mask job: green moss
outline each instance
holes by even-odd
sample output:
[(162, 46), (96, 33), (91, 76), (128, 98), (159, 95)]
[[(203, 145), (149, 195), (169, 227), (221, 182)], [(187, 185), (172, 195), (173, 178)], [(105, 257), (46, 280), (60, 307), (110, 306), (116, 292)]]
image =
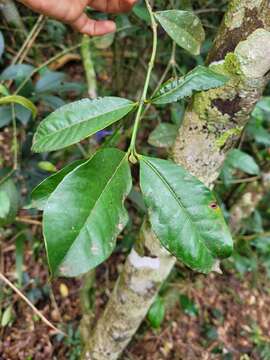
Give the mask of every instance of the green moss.
[(224, 68), (225, 72), (231, 75), (238, 76), (243, 76), (240, 63), (237, 57), (234, 53), (231, 52), (226, 55), (224, 63)]
[(217, 139), (215, 143), (216, 147), (220, 148), (224, 146), (230, 137), (235, 136), (239, 136), (241, 134), (243, 127), (235, 127), (237, 128), (232, 128), (226, 131)]
[(212, 122), (223, 122), (226, 120), (227, 116), (222, 114), (216, 107), (212, 105), (213, 100), (217, 99), (222, 97), (223, 92), (223, 88), (219, 88), (217, 89), (212, 89), (208, 91), (199, 93), (194, 96), (193, 108), (202, 120), (207, 120), (208, 124)]
[(210, 96), (209, 95), (209, 91), (207, 92), (202, 92), (195, 95), (194, 98), (193, 108), (197, 114), (201, 117), (205, 117), (204, 116), (207, 110), (211, 105), (212, 100)]

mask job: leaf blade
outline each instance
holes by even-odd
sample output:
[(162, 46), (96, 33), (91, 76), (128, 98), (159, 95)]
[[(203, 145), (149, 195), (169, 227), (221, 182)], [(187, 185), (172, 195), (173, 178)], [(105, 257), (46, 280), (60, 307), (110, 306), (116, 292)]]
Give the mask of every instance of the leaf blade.
[(74, 144), (84, 139), (105, 128), (124, 117), (126, 115), (133, 109), (136, 104), (126, 99), (114, 97), (106, 97), (93, 100), (85, 99), (66, 105), (58, 109), (41, 122), (34, 137), (32, 149), (35, 152), (54, 151)]
[(0, 105), (4, 105), (13, 104), (13, 103), (18, 104), (31, 111), (32, 114), (34, 118), (36, 117), (37, 113), (37, 109), (33, 102), (26, 98), (22, 96), (16, 95), (9, 95), (11, 96), (7, 96), (0, 98)]
[(215, 72), (207, 67), (201, 66), (197, 66), (196, 68), (184, 76), (178, 79), (170, 81), (164, 84), (154, 96), (151, 100), (152, 103), (157, 104), (165, 104), (175, 102), (186, 97), (192, 96), (194, 92), (203, 91), (223, 86), (229, 79), (225, 76)]
[(149, 211), (150, 220), (153, 229), (163, 246), (167, 248), (172, 254), (182, 261), (188, 266), (195, 270), (207, 273), (212, 269), (217, 258), (230, 256), (232, 249), (232, 240), (224, 219), (213, 195), (199, 180), (192, 176), (183, 168), (171, 162), (163, 160), (145, 157), (140, 157), (140, 166), (141, 170), (140, 181), (141, 187), (146, 204)]
[(44, 234), (50, 268), (53, 274), (59, 274), (67, 276), (76, 276), (90, 270), (105, 260), (114, 249), (116, 238), (127, 222), (127, 213), (122, 203), (131, 189), (131, 175), (127, 155), (118, 149), (104, 149), (96, 153), (90, 160), (76, 168), (66, 176), (50, 197), (45, 207), (43, 220)]
[(164, 11), (156, 12), (155, 16), (161, 25), (167, 33), (178, 45), (194, 55), (198, 55), (200, 53), (200, 49), (201, 45), (205, 38), (205, 33), (199, 18), (191, 11), (173, 10), (168, 10)]
[(30, 207), (38, 208), (40, 210), (44, 210), (44, 208), (50, 195), (51, 195), (56, 188), (61, 182), (67, 174), (74, 170), (77, 167), (83, 163), (85, 161), (78, 160), (74, 162), (70, 164), (69, 164), (62, 169), (56, 173), (50, 176), (44, 180), (38, 185), (34, 188), (31, 194), (31, 198), (32, 202)]

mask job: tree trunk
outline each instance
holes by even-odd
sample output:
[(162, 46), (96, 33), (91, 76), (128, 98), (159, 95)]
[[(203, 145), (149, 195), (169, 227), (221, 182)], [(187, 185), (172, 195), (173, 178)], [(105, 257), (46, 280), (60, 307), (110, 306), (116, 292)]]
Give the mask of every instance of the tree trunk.
[[(230, 3), (228, 10), (209, 57), (209, 61), (215, 70), (225, 74), (230, 75), (231, 79), (227, 85), (221, 88), (199, 93), (194, 96), (188, 107), (174, 147), (173, 156), (175, 161), (183, 166), (207, 185), (211, 186), (217, 177), (227, 152), (236, 145), (253, 108), (260, 97), (268, 80), (267, 73), (270, 69), (270, 35), (268, 31), (270, 26), (270, 9), (268, 1), (235, 0)], [(162, 248), (148, 226), (144, 224), (139, 241), (134, 247), (127, 259), (122, 272), (104, 312), (85, 347), (83, 359), (88, 360), (116, 360), (134, 335), (158, 293), (161, 283), (165, 280), (175, 264), (175, 259)]]

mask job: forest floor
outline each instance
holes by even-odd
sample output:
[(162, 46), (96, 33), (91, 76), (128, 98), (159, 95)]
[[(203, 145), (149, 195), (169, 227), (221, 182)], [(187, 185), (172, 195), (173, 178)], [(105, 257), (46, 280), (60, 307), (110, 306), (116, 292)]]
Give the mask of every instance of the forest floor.
[[(174, 360), (239, 359), (243, 360), (254, 359), (270, 359), (268, 342), (270, 337), (270, 281), (262, 274), (251, 274), (241, 277), (235, 273), (226, 271), (222, 274), (212, 274), (207, 277), (188, 273), (186, 281), (175, 279), (168, 285), (174, 289), (179, 289), (179, 294), (185, 294), (190, 300), (189, 306), (183, 309), (178, 301), (167, 313), (161, 328), (157, 330), (152, 329), (147, 321), (143, 324), (130, 345), (123, 355), (121, 360)], [(0, 329), (0, 360), (45, 360), (55, 359), (60, 360), (77, 359), (81, 347), (77, 330), (81, 314), (79, 297), (81, 281), (72, 279), (59, 279), (50, 281), (43, 251), (36, 259), (30, 244), (25, 252), (24, 262), (27, 266), (27, 274), (30, 279), (22, 289), (36, 306), (52, 323), (68, 332), (69, 336), (65, 338), (56, 334), (40, 321), (29, 307), (16, 295), (6, 288), (4, 292), (8, 304), (12, 304), (13, 321), (11, 326)], [(97, 273), (96, 305), (98, 314), (106, 302), (111, 291), (119, 269), (115, 264), (124, 260), (124, 255), (115, 253), (109, 260), (98, 268)], [(14, 276), (15, 248), (12, 239), (2, 245), (2, 253), (4, 257), (5, 274), (12, 280)]]

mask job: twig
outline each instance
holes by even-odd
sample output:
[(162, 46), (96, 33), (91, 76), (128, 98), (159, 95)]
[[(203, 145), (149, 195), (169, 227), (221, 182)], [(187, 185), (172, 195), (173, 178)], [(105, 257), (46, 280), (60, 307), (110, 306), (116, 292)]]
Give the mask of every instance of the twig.
[[(260, 177), (262, 176), (253, 176), (253, 177), (238, 179), (232, 180), (228, 183), (233, 184), (234, 184), (254, 182), (262, 178)], [(214, 183), (219, 184), (223, 184), (223, 181), (219, 180), (218, 180)]]
[(48, 320), (46, 318), (27, 298), (19, 289), (15, 286), (0, 272), (0, 280), (1, 280), (13, 290), (21, 299), (27, 303), (38, 317), (48, 326), (58, 333), (63, 334), (61, 335), (68, 336), (63, 331), (57, 328)]
[(21, 217), (16, 217), (15, 221), (16, 220), (18, 222), (19, 222), (32, 225), (42, 226), (42, 223), (40, 221), (27, 218)]
[[(31, 46), (33, 42), (32, 40), (34, 37), (34, 41), (35, 40), (43, 25), (43, 23), (45, 19), (44, 15), (40, 15), (36, 23), (33, 27), (22, 46), (15, 57), (13, 59), (11, 64), (13, 65), (17, 63), (17, 62), (22, 63), (23, 61), (24, 60), (20, 61), (19, 60), (22, 56), (23, 58), (26, 56), (27, 52), (25, 53)], [(39, 26), (42, 25), (41, 27)]]

